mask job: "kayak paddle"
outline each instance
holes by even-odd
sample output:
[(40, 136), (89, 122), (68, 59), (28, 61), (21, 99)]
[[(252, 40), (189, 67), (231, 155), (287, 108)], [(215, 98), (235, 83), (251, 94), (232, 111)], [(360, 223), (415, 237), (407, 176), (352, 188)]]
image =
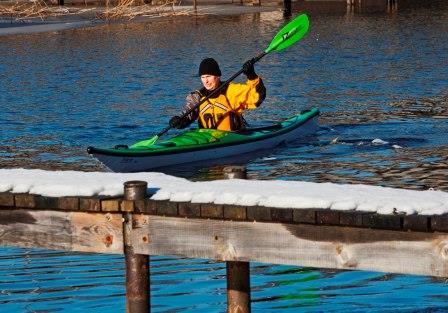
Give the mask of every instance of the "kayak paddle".
[[(253, 65), (267, 54), (273, 51), (281, 51), (291, 46), (303, 37), (307, 32), (309, 28), (309, 20), (307, 14), (301, 14), (295, 18), (281, 29), (274, 37), (269, 45), (264, 51), (254, 58), (252, 59)], [(243, 73), (243, 69), (241, 69), (231, 77), (198, 103), (180, 116), (181, 119), (185, 117), (198, 108), (201, 104), (217, 95), (232, 81), (241, 74)], [(130, 148), (145, 147), (155, 144), (160, 137), (173, 127), (169, 125), (156, 135), (151, 138), (139, 142), (129, 147), (132, 147)]]

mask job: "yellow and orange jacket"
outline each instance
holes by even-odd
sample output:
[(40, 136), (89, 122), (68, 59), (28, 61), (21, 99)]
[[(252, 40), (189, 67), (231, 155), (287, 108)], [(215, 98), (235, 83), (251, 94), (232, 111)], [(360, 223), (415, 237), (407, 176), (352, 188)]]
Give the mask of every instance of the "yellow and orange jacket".
[[(233, 83), (229, 83), (227, 87), (222, 90), (220, 94), (213, 98), (208, 99), (190, 114), (185, 117), (190, 121), (186, 126), (190, 124), (197, 119), (199, 128), (208, 128), (229, 131), (234, 131), (243, 129), (245, 125), (242, 114), (244, 110), (257, 108), (265, 98), (266, 94), (266, 89), (261, 78), (257, 77), (252, 80), (247, 80), (245, 84)], [(191, 93), (187, 96), (185, 106), (183, 112), (187, 112), (209, 94), (212, 92), (203, 88)]]

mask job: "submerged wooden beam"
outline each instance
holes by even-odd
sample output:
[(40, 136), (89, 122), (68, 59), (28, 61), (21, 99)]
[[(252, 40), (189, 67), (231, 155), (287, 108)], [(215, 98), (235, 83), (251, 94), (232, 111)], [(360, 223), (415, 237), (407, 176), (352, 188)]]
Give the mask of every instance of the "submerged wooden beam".
[(133, 231), (131, 241), (136, 253), (155, 255), (178, 255), (193, 258), (203, 258), (230, 261), (253, 261), (277, 264), (285, 264), (323, 268), (376, 271), (448, 277), (448, 234), (442, 233), (409, 232), (334, 226), (321, 226), (298, 224), (288, 224), (264, 222), (247, 222), (216, 220), (192, 219), (143, 215), (138, 218), (139, 228)]

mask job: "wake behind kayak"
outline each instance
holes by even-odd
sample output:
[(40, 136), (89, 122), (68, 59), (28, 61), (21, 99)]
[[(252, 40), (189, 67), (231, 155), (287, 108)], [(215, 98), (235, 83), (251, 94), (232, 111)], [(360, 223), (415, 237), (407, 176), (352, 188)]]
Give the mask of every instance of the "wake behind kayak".
[(166, 140), (161, 140), (151, 145), (145, 145), (143, 140), (130, 146), (117, 146), (113, 148), (103, 148), (89, 147), (86, 151), (113, 171), (118, 172), (135, 172), (149, 170), (181, 164), (228, 157), (260, 150), (272, 148), (284, 142), (297, 140), (315, 132), (317, 128), (317, 118), (320, 112), (316, 107), (293, 117), (269, 126), (249, 129), (239, 132), (231, 132), (212, 129), (193, 129)]

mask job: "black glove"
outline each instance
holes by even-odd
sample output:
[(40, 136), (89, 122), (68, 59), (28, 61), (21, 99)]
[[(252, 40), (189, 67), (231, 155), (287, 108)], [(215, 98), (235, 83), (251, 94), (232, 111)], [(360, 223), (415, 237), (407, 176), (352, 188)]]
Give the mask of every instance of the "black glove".
[(243, 72), (247, 77), (250, 80), (257, 78), (257, 74), (255, 72), (254, 65), (255, 61), (256, 60), (252, 59), (247, 61), (243, 64)]
[(183, 118), (179, 116), (175, 116), (171, 118), (169, 122), (170, 127), (176, 128), (178, 129), (182, 129), (188, 126), (188, 122), (186, 118)]

